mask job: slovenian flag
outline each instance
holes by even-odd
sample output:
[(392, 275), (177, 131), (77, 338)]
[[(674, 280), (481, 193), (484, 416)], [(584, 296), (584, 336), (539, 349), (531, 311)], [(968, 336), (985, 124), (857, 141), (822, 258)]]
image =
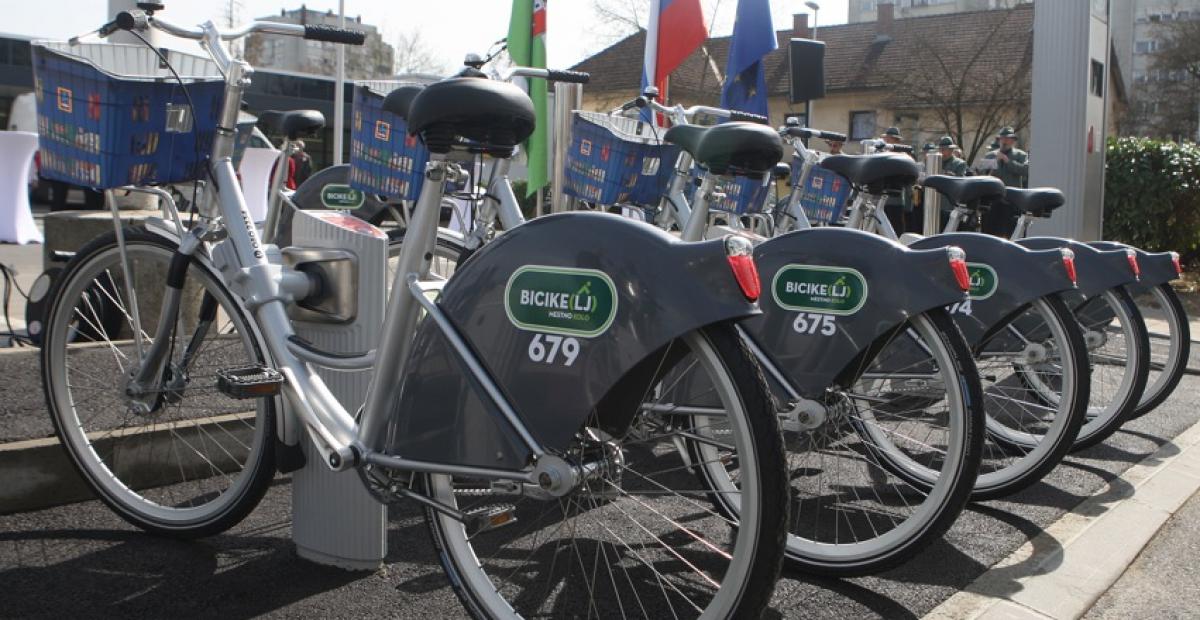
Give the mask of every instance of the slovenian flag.
[[(699, 0), (651, 0), (650, 16), (647, 31), (642, 79), (642, 89), (654, 84), (659, 90), (662, 102), (666, 102), (668, 76), (694, 51), (707, 39), (707, 30)], [(644, 118), (649, 119), (648, 112), (644, 112)]]
[(726, 70), (725, 82), (722, 91), (721, 106), (727, 109), (749, 112), (766, 116), (768, 112), (768, 99), (762, 60), (764, 56), (778, 47), (768, 0), (739, 0)]

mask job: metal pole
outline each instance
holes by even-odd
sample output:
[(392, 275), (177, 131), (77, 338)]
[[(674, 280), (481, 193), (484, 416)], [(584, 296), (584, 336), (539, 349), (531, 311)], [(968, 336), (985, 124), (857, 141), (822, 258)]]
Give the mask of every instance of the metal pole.
[[(813, 19), (812, 40), (818, 41), (819, 15), (820, 6), (815, 2), (809, 2), (805, 4), (813, 11)], [(813, 111), (813, 100), (806, 100), (806, 125), (809, 127), (816, 127)]]
[[(923, 222), (923, 234), (927, 236), (938, 234), (940, 230), (941, 196), (937, 191), (926, 187), (924, 191), (923, 204), (924, 213)], [(938, 174), (941, 170), (941, 154), (935, 151), (927, 154), (925, 158), (925, 175)]]
[(582, 84), (555, 82), (554, 87), (553, 136), (551, 194), (551, 213), (574, 210), (574, 201), (564, 193), (565, 181), (565, 166), (567, 153), (571, 143), (572, 111), (582, 108)]
[[(345, 60), (345, 46), (338, 44), (336, 48), (336, 72), (333, 135), (333, 165), (343, 164), (344, 114)], [(338, 27), (345, 30), (345, 19), (344, 0), (339, 0), (338, 7)]]

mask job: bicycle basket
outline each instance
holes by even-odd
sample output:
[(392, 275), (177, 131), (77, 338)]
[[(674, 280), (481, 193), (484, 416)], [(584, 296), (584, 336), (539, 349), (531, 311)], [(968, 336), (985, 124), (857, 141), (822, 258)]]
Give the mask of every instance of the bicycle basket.
[(408, 135), (407, 125), (404, 119), (383, 110), (382, 106), (387, 94), (406, 82), (387, 81), (383, 82), (360, 82), (354, 86), (351, 140), (350, 173), (350, 186), (370, 194), (380, 195), (399, 200), (415, 200), (420, 194), (429, 153), (416, 135)]
[[(852, 190), (850, 183), (840, 175), (830, 170), (813, 165), (803, 187), (798, 190), (801, 192), (800, 203), (812, 225), (828, 225), (835, 224), (841, 220), (845, 206)], [(798, 180), (803, 163), (797, 158), (793, 163), (792, 183), (794, 187)]]
[[(768, 179), (752, 179), (744, 177), (728, 178), (718, 178), (713, 190), (724, 195), (709, 202), (709, 209), (719, 211), (743, 215), (762, 212), (764, 208), (769, 186)], [(698, 166), (693, 166), (692, 176), (697, 182), (689, 183), (686, 195), (689, 200), (694, 200), (695, 188), (699, 186), (699, 181), (706, 172)]]
[(678, 146), (662, 143), (661, 136), (666, 131), (642, 120), (584, 111), (575, 111), (573, 115), (571, 145), (566, 158), (564, 174), (564, 193), (575, 198), (603, 205), (622, 203), (642, 205), (656, 205), (665, 190), (680, 152)]
[(65, 42), (37, 41), (32, 46), (35, 97), (37, 105), (41, 173), (48, 178), (97, 189), (193, 181), (204, 176), (205, 162), (210, 155), (225, 85), (216, 65), (207, 58), (165, 50), (166, 58), (183, 79), (195, 110), (191, 106), (183, 88), (151, 49), (142, 46), (101, 43), (69, 44)]

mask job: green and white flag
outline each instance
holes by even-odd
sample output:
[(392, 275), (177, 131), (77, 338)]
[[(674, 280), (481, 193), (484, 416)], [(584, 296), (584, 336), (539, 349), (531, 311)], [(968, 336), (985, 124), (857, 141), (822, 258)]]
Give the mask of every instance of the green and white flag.
[[(529, 67), (546, 68), (545, 36), (546, 32), (546, 0), (514, 0), (507, 43), (509, 55), (515, 65)], [(549, 151), (548, 128), (548, 100), (546, 79), (527, 79), (529, 94), (534, 104), (537, 126), (525, 145), (528, 165), (528, 177), (527, 196), (548, 185), (548, 155)]]

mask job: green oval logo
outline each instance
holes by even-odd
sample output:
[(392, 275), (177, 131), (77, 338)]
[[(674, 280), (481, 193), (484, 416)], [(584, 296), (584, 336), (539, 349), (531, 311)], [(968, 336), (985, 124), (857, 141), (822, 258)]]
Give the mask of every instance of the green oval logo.
[(868, 285), (863, 275), (855, 269), (847, 268), (793, 264), (781, 268), (775, 275), (772, 282), (772, 291), (775, 302), (785, 310), (804, 311), (837, 315), (852, 315), (862, 308), (868, 297)]
[(362, 207), (365, 202), (365, 194), (361, 191), (346, 184), (328, 184), (322, 187), (320, 194), (321, 201), (324, 207), (332, 209), (345, 210), (354, 210)]
[(611, 325), (616, 315), (617, 301), (615, 286), (607, 274), (597, 270), (542, 266), (521, 267), (510, 277), (505, 290), (505, 308), (509, 319), (517, 328), (530, 331), (591, 338), (603, 334)]
[(970, 287), (968, 293), (970, 299), (975, 300), (982, 300), (991, 297), (996, 291), (998, 287), (998, 276), (993, 268), (986, 264), (978, 263), (968, 263), (968, 273), (970, 277)]

